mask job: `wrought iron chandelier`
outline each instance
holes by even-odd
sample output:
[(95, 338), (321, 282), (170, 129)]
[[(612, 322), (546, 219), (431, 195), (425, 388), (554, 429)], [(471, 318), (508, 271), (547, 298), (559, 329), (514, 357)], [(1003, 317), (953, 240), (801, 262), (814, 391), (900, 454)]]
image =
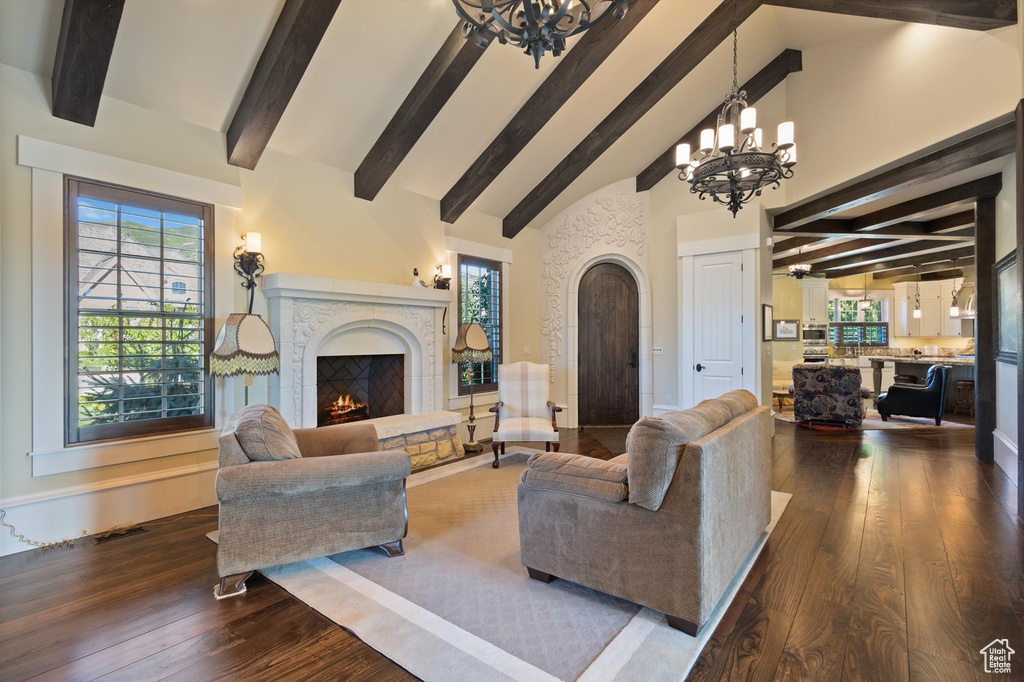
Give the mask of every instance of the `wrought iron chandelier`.
[(682, 143), (676, 146), (676, 166), (679, 170), (679, 178), (690, 183), (690, 191), (703, 199), (710, 196), (713, 201), (728, 207), (735, 217), (743, 204), (760, 195), (766, 187), (778, 188), (781, 180), (791, 178), (797, 158), (793, 122), (784, 122), (778, 125), (778, 140), (773, 149), (763, 149), (763, 134), (756, 122), (756, 109), (746, 104), (746, 91), (740, 91), (738, 84), (738, 24), (734, 0), (733, 55), (733, 81), (732, 88), (717, 119), (717, 130), (709, 128), (701, 131), (699, 149), (692, 155), (690, 143)]
[(503, 44), (510, 43), (524, 49), (525, 54), (532, 55), (538, 70), (541, 57), (549, 50), (557, 58), (566, 47), (566, 39), (588, 29), (611, 14), (621, 20), (628, 8), (627, 0), (452, 0), (458, 15), (465, 22), (463, 30), (465, 36), (483, 46), (493, 38)]

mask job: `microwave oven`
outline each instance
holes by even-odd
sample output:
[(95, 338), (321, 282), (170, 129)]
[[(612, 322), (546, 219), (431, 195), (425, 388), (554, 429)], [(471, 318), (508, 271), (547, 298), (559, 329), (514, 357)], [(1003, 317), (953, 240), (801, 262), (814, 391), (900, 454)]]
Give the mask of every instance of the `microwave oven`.
[(804, 324), (802, 331), (802, 338), (805, 344), (822, 345), (827, 345), (828, 341), (828, 324)]

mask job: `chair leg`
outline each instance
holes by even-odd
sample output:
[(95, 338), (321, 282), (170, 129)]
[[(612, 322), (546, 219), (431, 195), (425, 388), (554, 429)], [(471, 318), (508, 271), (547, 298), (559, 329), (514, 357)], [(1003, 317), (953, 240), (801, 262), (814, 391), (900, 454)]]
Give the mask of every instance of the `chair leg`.
[(551, 450), (551, 444), (550, 442), (546, 442), (545, 445), (545, 450), (546, 452), (550, 452)]
[(527, 569), (530, 578), (545, 583), (551, 583), (555, 578), (555, 576), (529, 567)]
[(699, 627), (695, 624), (689, 621), (666, 614), (666, 618), (668, 625), (674, 629), (681, 631), (692, 637), (696, 637), (699, 631)]
[(937, 426), (941, 426), (941, 422), (942, 420), (941, 416), (935, 418), (935, 425)]
[(492, 464), (492, 468), (499, 468), (499, 450), (503, 447), (503, 443), (496, 442), (492, 441), (492, 448), (494, 456), (494, 460)]
[(394, 542), (379, 544), (378, 548), (382, 550), (388, 557), (403, 556), (404, 552), (403, 541), (399, 540)]
[(252, 575), (253, 571), (245, 572), (222, 577), (219, 583), (214, 589), (214, 595), (218, 600), (238, 596), (246, 592), (245, 581)]
[(889, 421), (888, 420), (888, 415), (884, 414), (880, 414), (880, 416), (883, 422)]
[(554, 442), (550, 444), (552, 449), (555, 453), (559, 451), (559, 442)]
[(500, 445), (501, 445), (500, 450), (501, 448), (501, 454), (504, 455), (505, 453), (505, 443), (503, 440)]

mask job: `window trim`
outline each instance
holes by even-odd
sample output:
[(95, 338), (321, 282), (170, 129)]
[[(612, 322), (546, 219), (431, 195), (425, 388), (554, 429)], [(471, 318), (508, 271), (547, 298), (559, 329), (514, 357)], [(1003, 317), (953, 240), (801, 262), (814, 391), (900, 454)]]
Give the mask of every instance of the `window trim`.
[[(214, 320), (215, 290), (214, 205), (163, 194), (65, 174), (62, 181), (63, 193), (64, 365), (63, 443), (67, 447), (207, 429), (214, 426), (216, 394), (214, 377), (209, 373), (209, 356), (215, 340)], [(78, 282), (77, 241), (78, 229), (77, 212), (72, 210), (73, 202), (77, 207), (78, 187), (81, 183), (97, 187), (116, 201), (128, 200), (139, 195), (152, 205), (203, 217), (203, 272), (204, 280), (203, 303), (203, 328), (204, 350), (202, 357), (204, 408), (202, 414), (92, 426), (89, 435), (84, 438), (78, 424)]]
[[(456, 275), (456, 317), (457, 323), (453, 329), (457, 333), (462, 320), (461, 312), (462, 308), (461, 288), (462, 268), (464, 264), (486, 267), (499, 273), (499, 289), (497, 293), (497, 297), (499, 304), (499, 317), (497, 326), (499, 337), (499, 347), (492, 361), (499, 365), (502, 361), (502, 354), (505, 344), (504, 332), (505, 312), (504, 298), (505, 276), (502, 262), (482, 257), (459, 253), (457, 258)], [(498, 382), (495, 376), (495, 381), (472, 386), (472, 394), (493, 393), (498, 390)], [(456, 367), (456, 385), (458, 397), (470, 395), (471, 391), (469, 386), (463, 386), (461, 380), (461, 366)]]

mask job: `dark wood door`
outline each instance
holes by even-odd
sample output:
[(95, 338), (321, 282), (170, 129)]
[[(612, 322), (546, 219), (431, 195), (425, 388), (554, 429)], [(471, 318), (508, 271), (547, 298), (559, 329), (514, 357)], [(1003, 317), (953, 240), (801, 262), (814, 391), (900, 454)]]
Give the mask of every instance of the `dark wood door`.
[(630, 273), (621, 266), (608, 263), (595, 266), (585, 273), (580, 284), (578, 308), (579, 314), (579, 422), (580, 426), (617, 425), (630, 425), (639, 418), (639, 301), (637, 284)]

